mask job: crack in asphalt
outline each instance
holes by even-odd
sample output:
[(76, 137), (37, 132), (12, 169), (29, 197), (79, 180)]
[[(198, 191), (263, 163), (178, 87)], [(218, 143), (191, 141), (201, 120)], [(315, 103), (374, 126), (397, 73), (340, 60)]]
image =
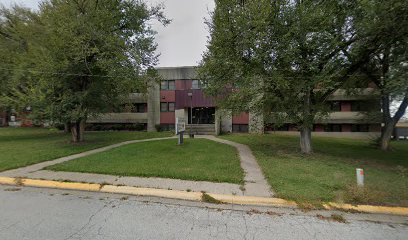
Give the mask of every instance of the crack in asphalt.
[[(105, 204), (89, 217), (87, 222), (78, 230), (70, 235), (66, 238), (63, 240), (68, 240), (72, 238), (76, 235), (79, 235), (80, 233), (81, 232), (89, 226), (95, 216), (99, 214), (102, 210), (106, 208), (116, 200), (113, 200), (106, 204)], [(78, 238), (81, 239), (82, 237)], [(84, 235), (86, 233), (85, 231)]]

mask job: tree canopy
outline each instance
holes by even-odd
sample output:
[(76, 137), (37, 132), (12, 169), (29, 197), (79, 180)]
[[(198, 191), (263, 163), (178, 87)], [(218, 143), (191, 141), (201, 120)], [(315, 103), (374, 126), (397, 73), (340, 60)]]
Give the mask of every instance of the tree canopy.
[(316, 119), (324, 117), (328, 110), (325, 103), (329, 95), (344, 83), (344, 76), (349, 74), (346, 69), (338, 68), (339, 65), (348, 65), (347, 59), (343, 53), (353, 41), (353, 37), (348, 28), (349, 19), (348, 11), (353, 8), (353, 4), (347, 2), (331, 1), (243, 1), (239, 3), (231, 0), (217, 1), (210, 25), (211, 39), (200, 69), (200, 77), (209, 83), (208, 93), (215, 95), (221, 95), (227, 85), (238, 90), (230, 91), (222, 98), (222, 102), (228, 107), (240, 111), (256, 111), (278, 124), (285, 121), (295, 124), (301, 132), (301, 150), (306, 153), (311, 152), (310, 133)]
[[(285, 122), (293, 124), (299, 129), (301, 136), (300, 146), (303, 153), (311, 153), (311, 131), (315, 122), (327, 117), (329, 112), (327, 101), (330, 95), (340, 88), (349, 89), (361, 86), (361, 82), (375, 80), (370, 74), (376, 75), (381, 66), (374, 56), (384, 56), (384, 50), (391, 47), (395, 64), (387, 75), (392, 83), (387, 86), (398, 86), (392, 92), (399, 96), (403, 96), (397, 89), (404, 93), (406, 88), (405, 68), (407, 35), (405, 31), (407, 24), (400, 24), (406, 21), (406, 3), (396, 0), (389, 4), (384, 4), (377, 0), (331, 1), (271, 1), (267, 0), (253, 1), (218, 0), (211, 19), (207, 22), (211, 35), (207, 50), (204, 54), (199, 70), (199, 77), (208, 83), (207, 92), (216, 97), (223, 107), (232, 109), (236, 112), (245, 111), (258, 112), (266, 121), (273, 122), (278, 125)], [(400, 32), (394, 35), (390, 33), (396, 30)]]
[[(10, 66), (5, 74), (11, 78), (21, 79), (21, 75), (27, 75), (22, 84), (15, 85), (9, 88), (13, 94), (11, 98), (18, 103), (32, 106), (33, 113), (50, 121), (58, 121), (71, 124), (73, 136), (73, 141), (82, 141), (83, 124), (89, 116), (111, 110), (114, 105), (129, 97), (129, 93), (146, 91), (147, 79), (157, 62), (156, 45), (154, 38), (155, 33), (151, 28), (149, 23), (153, 18), (164, 24), (171, 22), (163, 16), (162, 6), (148, 7), (145, 2), (135, 0), (111, 1), (85, 0), (71, 1), (51, 0), (41, 2), (39, 12), (32, 12), (17, 6), (10, 10), (3, 8), (1, 18), (2, 46), (9, 44), (10, 48), (4, 50), (4, 55), (11, 55)], [(23, 50), (16, 54), (19, 49), (12, 44), (23, 46)], [(12, 23), (15, 17), (18, 24)]]

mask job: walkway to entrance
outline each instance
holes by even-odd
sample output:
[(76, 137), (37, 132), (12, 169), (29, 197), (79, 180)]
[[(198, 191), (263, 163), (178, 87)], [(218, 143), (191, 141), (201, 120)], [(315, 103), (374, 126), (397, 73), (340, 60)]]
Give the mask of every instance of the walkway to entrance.
[(19, 177), (50, 180), (63, 180), (75, 182), (102, 183), (105, 184), (155, 188), (168, 189), (199, 192), (202, 191), (219, 194), (226, 194), (241, 195), (264, 197), (272, 197), (273, 193), (268, 185), (256, 160), (248, 146), (230, 141), (217, 138), (214, 136), (207, 136), (203, 135), (196, 138), (203, 138), (233, 146), (238, 150), (242, 168), (245, 173), (244, 182), (244, 187), (237, 184), (223, 183), (217, 183), (201, 181), (190, 181), (174, 179), (160, 178), (126, 177), (98, 174), (71, 172), (58, 172), (43, 170), (46, 167), (101, 152), (129, 144), (140, 142), (165, 140), (170, 138), (160, 138), (128, 141), (97, 149), (45, 162), (40, 163), (17, 169), (1, 172), (0, 176), (13, 177)]

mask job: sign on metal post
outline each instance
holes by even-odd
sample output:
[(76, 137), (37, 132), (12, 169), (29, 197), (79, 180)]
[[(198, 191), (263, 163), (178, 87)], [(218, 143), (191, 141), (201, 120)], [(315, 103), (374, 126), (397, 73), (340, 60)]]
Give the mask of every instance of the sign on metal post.
[(178, 145), (182, 145), (184, 141), (183, 139), (183, 135), (185, 130), (185, 119), (183, 118), (176, 118), (176, 134), (179, 135), (178, 140)]
[(177, 117), (176, 120), (176, 134), (180, 134), (178, 133), (183, 132), (185, 131), (186, 122), (185, 124), (185, 118), (181, 118)]

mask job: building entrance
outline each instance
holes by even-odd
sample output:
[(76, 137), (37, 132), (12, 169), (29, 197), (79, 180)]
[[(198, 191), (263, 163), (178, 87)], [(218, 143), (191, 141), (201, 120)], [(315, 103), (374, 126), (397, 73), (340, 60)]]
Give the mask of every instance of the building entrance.
[[(195, 107), (197, 108), (193, 108), (192, 117), (192, 124), (214, 124), (215, 122), (215, 108), (213, 107)], [(191, 108), (188, 108), (188, 123), (191, 124)]]

